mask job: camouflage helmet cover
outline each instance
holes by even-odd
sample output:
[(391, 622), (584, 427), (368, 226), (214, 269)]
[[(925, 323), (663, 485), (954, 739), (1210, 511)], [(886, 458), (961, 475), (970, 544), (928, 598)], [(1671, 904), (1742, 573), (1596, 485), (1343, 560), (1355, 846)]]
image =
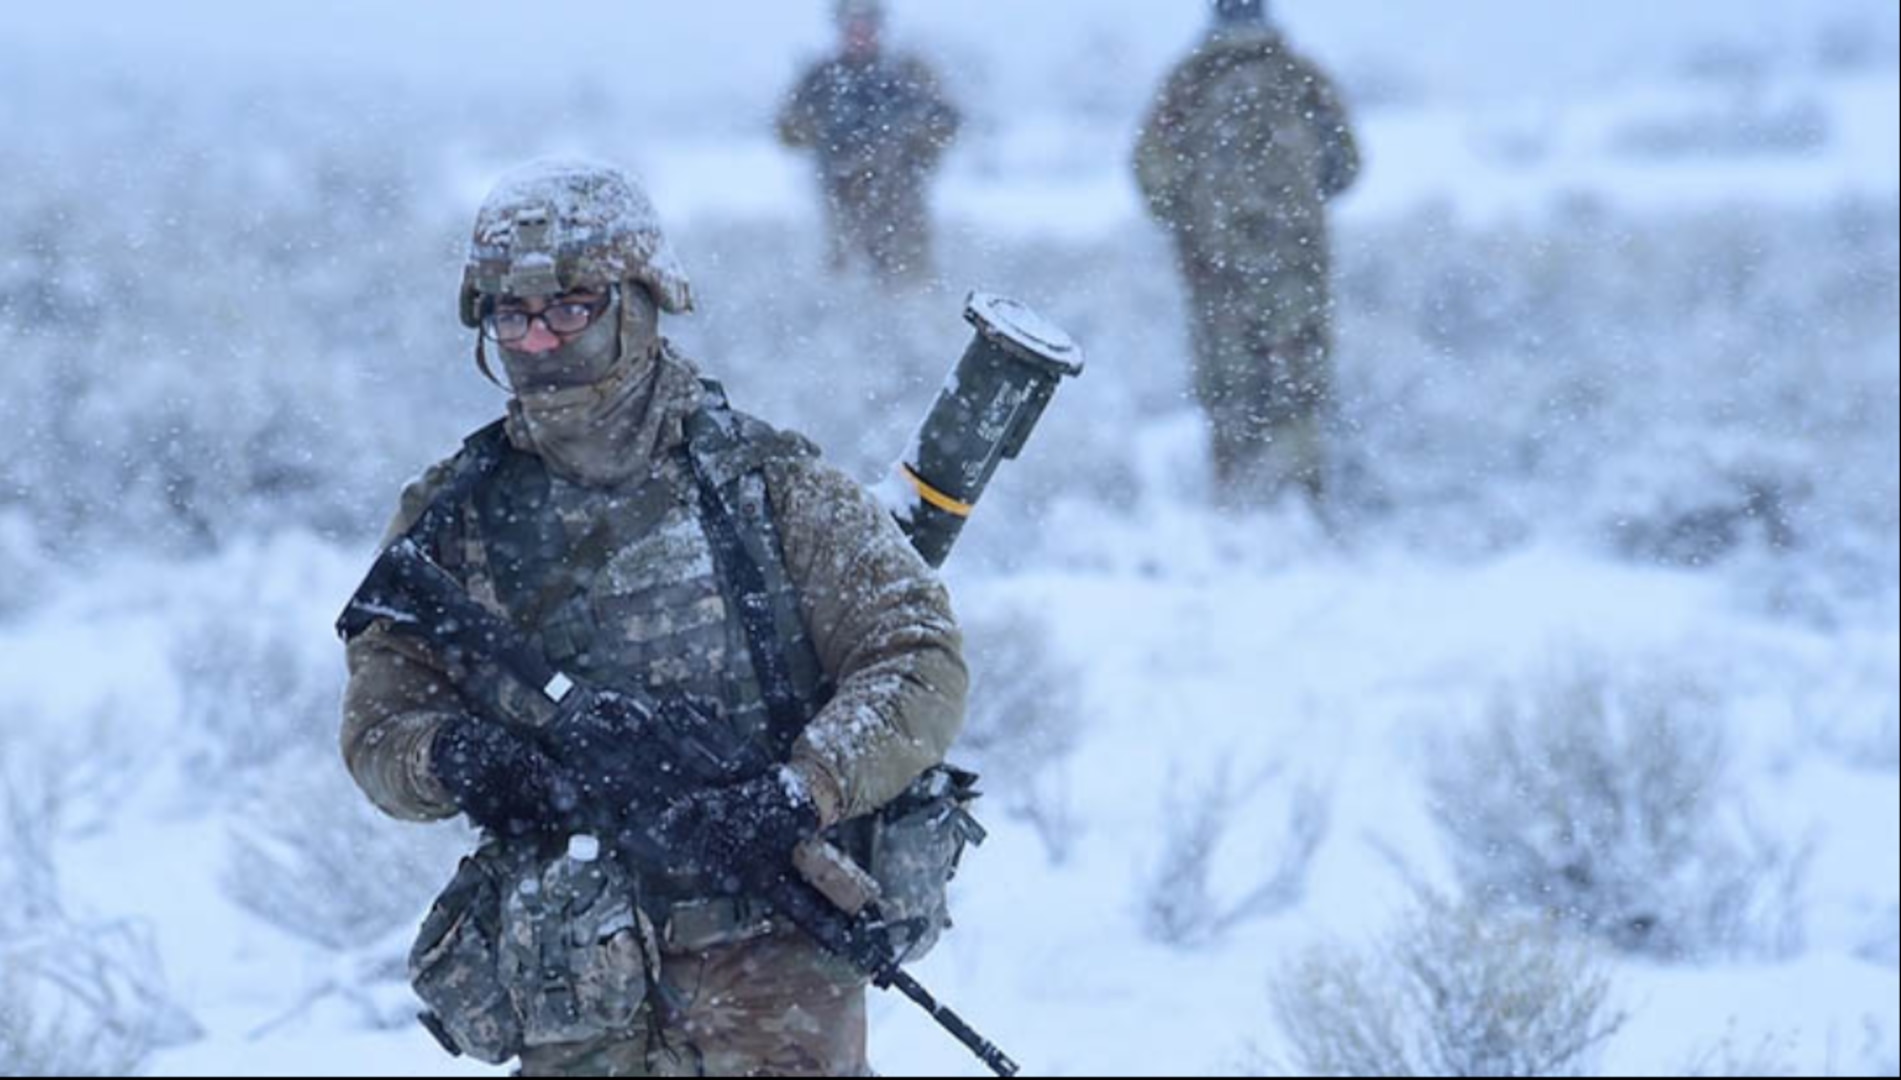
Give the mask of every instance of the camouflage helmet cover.
[(1218, 21), (1229, 23), (1255, 23), (1266, 21), (1266, 0), (1215, 0), (1215, 14)]
[(586, 162), (551, 161), (530, 163), (503, 176), (478, 211), (461, 287), (460, 314), (464, 324), (474, 328), (480, 321), (482, 296), (543, 295), (580, 287), (602, 287), (630, 280), (645, 286), (661, 309), (674, 314), (692, 309), (691, 287), (660, 227), (656, 210), (638, 182), (614, 167)]

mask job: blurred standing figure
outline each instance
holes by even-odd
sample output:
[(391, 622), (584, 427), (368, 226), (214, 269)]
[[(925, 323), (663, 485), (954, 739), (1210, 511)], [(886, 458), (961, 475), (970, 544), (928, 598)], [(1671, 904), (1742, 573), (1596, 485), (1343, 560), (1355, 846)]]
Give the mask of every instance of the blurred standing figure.
[(1264, 0), (1218, 0), (1209, 36), (1170, 74), (1144, 126), (1133, 158), (1137, 179), (1152, 213), (1174, 236), (1191, 309), (1197, 395), (1212, 421), (1214, 462), (1222, 501), (1256, 505), (1297, 484), (1317, 500), (1323, 493), (1322, 425), (1331, 400), (1329, 253), (1324, 203), (1350, 187), (1359, 169), (1358, 151), (1345, 112), (1331, 83), (1311, 62), (1293, 51), (1267, 17)]
[(925, 190), (928, 179), (961, 125), (960, 112), (942, 95), (935, 72), (919, 57), (886, 53), (881, 41), (885, 15), (882, 0), (839, 0), (835, 13), (842, 40), (838, 54), (815, 65), (799, 81), (778, 116), (778, 134), (785, 146), (813, 150), (827, 214), (830, 266), (840, 271), (859, 253), (867, 257), (878, 276), (885, 280), (920, 279), (930, 272), (930, 235)]

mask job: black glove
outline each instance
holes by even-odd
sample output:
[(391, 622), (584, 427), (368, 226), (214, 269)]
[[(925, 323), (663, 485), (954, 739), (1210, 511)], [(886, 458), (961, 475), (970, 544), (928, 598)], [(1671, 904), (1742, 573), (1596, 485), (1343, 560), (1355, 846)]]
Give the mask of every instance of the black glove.
[(645, 798), (651, 805), (652, 795), (642, 785), (644, 757), (654, 754), (652, 720), (648, 711), (635, 701), (610, 691), (593, 694), (584, 708), (561, 716), (540, 733), (551, 760), (574, 781), (583, 805), (605, 822), (620, 822)]
[(430, 761), (433, 771), (459, 807), (475, 825), (501, 836), (515, 837), (538, 832), (556, 833), (572, 828), (580, 800), (577, 782), (527, 738), (500, 725), (464, 717), (443, 722), (430, 745)]
[(815, 803), (798, 778), (783, 767), (776, 767), (756, 779), (682, 796), (668, 807), (653, 828), (653, 836), (683, 867), (706, 875), (716, 889), (731, 894), (762, 887), (789, 871), (791, 850), (818, 831), (819, 820)]
[(687, 695), (667, 694), (651, 704), (610, 690), (593, 691), (579, 709), (566, 710), (538, 735), (548, 754), (578, 783), (586, 809), (602, 824), (652, 821), (681, 794), (732, 785), (770, 764), (760, 751), (737, 734), (719, 714), (718, 706)]

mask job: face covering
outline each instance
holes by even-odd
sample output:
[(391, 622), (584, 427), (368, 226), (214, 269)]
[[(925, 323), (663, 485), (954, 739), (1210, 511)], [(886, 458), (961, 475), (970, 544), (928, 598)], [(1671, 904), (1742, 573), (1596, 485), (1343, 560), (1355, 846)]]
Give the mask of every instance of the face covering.
[(628, 285), (592, 325), (554, 350), (536, 355), (501, 348), (502, 361), (515, 395), (509, 403), (510, 431), (518, 443), (539, 454), (558, 474), (589, 486), (611, 486), (650, 472), (661, 437), (665, 410), (654, 407), (660, 354), (656, 306), (643, 288)]
[(578, 388), (598, 383), (610, 375), (620, 354), (621, 297), (616, 295), (601, 314), (581, 333), (565, 340), (554, 350), (538, 353), (515, 351), (503, 346), (500, 350), (509, 385), (519, 393)]

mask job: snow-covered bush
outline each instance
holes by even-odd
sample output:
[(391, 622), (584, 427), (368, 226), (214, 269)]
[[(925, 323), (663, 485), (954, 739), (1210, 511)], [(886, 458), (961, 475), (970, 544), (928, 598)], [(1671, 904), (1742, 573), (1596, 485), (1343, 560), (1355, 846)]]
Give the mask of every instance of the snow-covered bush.
[(1791, 955), (1802, 944), (1801, 892), (1807, 853), (1759, 832), (1731, 779), (1730, 747), (1719, 712), (1706, 693), (1671, 675), (1624, 678), (1592, 663), (1579, 662), (1515, 688), (1500, 688), (1482, 725), (1436, 745), (1428, 765), (1434, 812), (1448, 841), (1454, 867), (1470, 896), (1494, 909), (1530, 908), (1604, 939), (1620, 949), (1670, 960), (1725, 954)]
[(1893, 772), (1901, 767), (1901, 662), (1891, 635), (1871, 638), (1861, 647), (1835, 650), (1817, 672), (1800, 680), (1793, 705), (1804, 739), (1818, 749), (1856, 768)]
[(56, 872), (53, 861), (54, 840), (62, 810), (61, 769), (49, 768), (49, 761), (19, 733), (0, 729), (0, 830), (0, 894), (9, 898), (0, 908), (0, 927), (27, 926), (56, 910), (58, 902)]
[(132, 922), (46, 922), (30, 933), (0, 931), (0, 1076), (122, 1076), (134, 1073), (153, 1050), (196, 1038), (198, 1026), (170, 1001), (150, 933)]
[(1852, 763), (1862, 767), (1894, 772), (1901, 769), (1901, 699), (1890, 696), (1884, 704), (1874, 706), (1872, 713), (1864, 707), (1857, 724), (1827, 733), (1830, 744)]
[(1858, 952), (1863, 959), (1901, 971), (1901, 905), (1890, 905), (1887, 911), (1873, 921)]
[(60, 892), (56, 856), (75, 775), (73, 755), (52, 753), (16, 734), (0, 731), (0, 895), (7, 899), (0, 907), (0, 1076), (128, 1075), (155, 1049), (196, 1037), (197, 1025), (171, 1001), (150, 932), (136, 922), (78, 917), (67, 911)]
[(1644, 215), (1582, 198), (1541, 220), (1475, 224), (1442, 207), (1340, 230), (1338, 355), (1343, 427), (1339, 519), (1354, 530), (1401, 536), (1412, 546), (1461, 554), (1500, 550), (1539, 534), (1583, 537), (1634, 561), (1753, 561), (1737, 587), (1757, 593), (1763, 606), (1829, 618), (1846, 610), (1892, 608), (1901, 549), (1896, 521), (1901, 485), (1890, 462), (1901, 445), (1897, 366), (1897, 207), (1892, 200), (1850, 198), (1804, 210), (1715, 208), (1693, 214)]
[(1010, 613), (991, 617), (965, 617), (963, 626), (972, 680), (966, 722), (951, 756), (982, 773), (984, 794), (1008, 815), (1026, 821), (1035, 829), (1052, 861), (1062, 863), (1079, 838), (1067, 787), (1069, 763), (1086, 725), (1076, 671), (1053, 654), (1044, 625), (1030, 616)]
[(1901, 769), (1901, 709), (1890, 708), (1886, 714), (1872, 747), (1871, 759), (1890, 771)]
[[(1286, 779), (1278, 764), (1245, 783), (1235, 781), (1229, 763), (1225, 760), (1197, 782), (1185, 783), (1179, 773), (1172, 777), (1161, 813), (1162, 847), (1142, 876), (1139, 893), (1143, 933), (1157, 942), (1181, 948), (1210, 945), (1244, 922), (1273, 916), (1295, 907), (1304, 896), (1310, 865), (1331, 824), (1329, 794), (1313, 782)], [(1248, 841), (1271, 838), (1257, 847)]]
[(1874, 8), (1844, 10), (1834, 15), (1817, 31), (1813, 46), (1813, 62), (1820, 71), (1835, 73), (1894, 70), (1901, 55), (1892, 25), (1884, 27)]
[(199, 778), (219, 778), (218, 792), (242, 790), (242, 778), (287, 757), (336, 759), (341, 697), (345, 678), (342, 651), (333, 638), (293, 622), (269, 607), (246, 609), (222, 605), (194, 621), (177, 637), (172, 659), (182, 689), (188, 766)]
[(1697, 1053), (1679, 1074), (1686, 1077), (1791, 1077), (1804, 1075), (1804, 1071), (1794, 1061), (1794, 1050), (1787, 1035), (1764, 1035), (1748, 1041), (1736, 1030), (1732, 1021), (1731, 1029), (1714, 1045)]
[(1641, 459), (1624, 459), (1608, 473), (1609, 534), (1620, 553), (1641, 561), (1694, 567), (1714, 564), (1752, 543), (1772, 551), (1788, 551), (1803, 541), (1795, 523), (1807, 519), (1806, 504), (1813, 496), (1815, 463), (1792, 444), (1777, 445), (1759, 435), (1719, 437), (1680, 432), (1673, 445), (1652, 445), (1654, 452)]
[(306, 754), (289, 755), (261, 772), (229, 831), (230, 849), (220, 882), (227, 898), (255, 917), (321, 949), (324, 961), (307, 967), (296, 1004), (261, 1030), (288, 1022), (320, 1001), (341, 1003), (366, 1027), (382, 1029), (406, 1026), (416, 1011), (408, 986), (407, 953), (430, 901), (452, 877), (458, 858), (473, 847), (473, 837), (459, 823), (424, 826), (388, 819), (372, 808), (332, 753), (314, 761)]
[(1875, 1013), (1863, 1016), (1860, 1047), (1848, 1052), (1841, 1042), (1842, 1032), (1830, 1030), (1825, 1056), (1819, 1061), (1804, 1051), (1798, 1031), (1746, 1035), (1739, 1031), (1734, 1018), (1722, 1038), (1698, 1052), (1674, 1075), (1694, 1077), (1895, 1076), (1896, 1043), (1893, 1031)]
[(1872, 768), (1886, 772), (1901, 770), (1901, 700), (1890, 699), (1886, 704), (1868, 704), (1850, 705), (1846, 711), (1810, 718), (1810, 735), (1821, 748), (1857, 768)]
[(1901, 1041), (1897, 1040), (1894, 1032), (1885, 1033), (1885, 1046), (1878, 1047), (1868, 1058), (1873, 1064), (1869, 1075), (1895, 1077), (1901, 1077)]
[(452, 875), (458, 857), (473, 846), (467, 831), (452, 825), (426, 827), (391, 820), (377, 812), (354, 785), (334, 753), (315, 759), (303, 754), (288, 756), (259, 776), (254, 791), (234, 820), (230, 858), (223, 874), (223, 889), (233, 901), (268, 923), (329, 950), (348, 952), (371, 946), (404, 925), (419, 921), (433, 897)]
[(30, 602), (35, 596), (41, 581), (42, 560), (39, 554), (31, 526), (23, 514), (0, 507), (0, 617), (4, 617)]
[(292, 524), (354, 537), (380, 524), (371, 508), (388, 498), (392, 459), (413, 458), (428, 439), (448, 448), (458, 421), (449, 408), (413, 409), (427, 386), (453, 407), (481, 386), (442, 376), (462, 372), (467, 344), (451, 316), (453, 251), (434, 166), (406, 138), (337, 119), (369, 104), (359, 98), (336, 114), (274, 99), (294, 90), (257, 87), (256, 109), (232, 109), (228, 96), (181, 87), (120, 86), (104, 75), (76, 91), (107, 103), (73, 125), (30, 125), (0, 149), (0, 171), (37, 178), (0, 194), (0, 317), (21, 371), (33, 371), (0, 400), (0, 508), (17, 502), (65, 557), (78, 558), (100, 541), (190, 553), (244, 532)]
[(1598, 1050), (1621, 1026), (1625, 1016), (1610, 1004), (1610, 981), (1603, 965), (1583, 943), (1562, 936), (1554, 926), (1532, 917), (1497, 913), (1424, 895), (1417, 909), (1370, 948), (1322, 946), (1279, 971), (1271, 986), (1272, 1004), (1293, 1074), (1324, 1076), (1475, 1076), (1520, 1077), (1592, 1075)]
[(1738, 94), (1707, 99), (1695, 106), (1636, 116), (1623, 121), (1609, 135), (1609, 148), (1619, 155), (1641, 159), (1660, 159), (1785, 156), (1809, 155), (1826, 146), (1832, 134), (1829, 111), (1818, 101), (1808, 96), (1766, 101), (1754, 94)]

